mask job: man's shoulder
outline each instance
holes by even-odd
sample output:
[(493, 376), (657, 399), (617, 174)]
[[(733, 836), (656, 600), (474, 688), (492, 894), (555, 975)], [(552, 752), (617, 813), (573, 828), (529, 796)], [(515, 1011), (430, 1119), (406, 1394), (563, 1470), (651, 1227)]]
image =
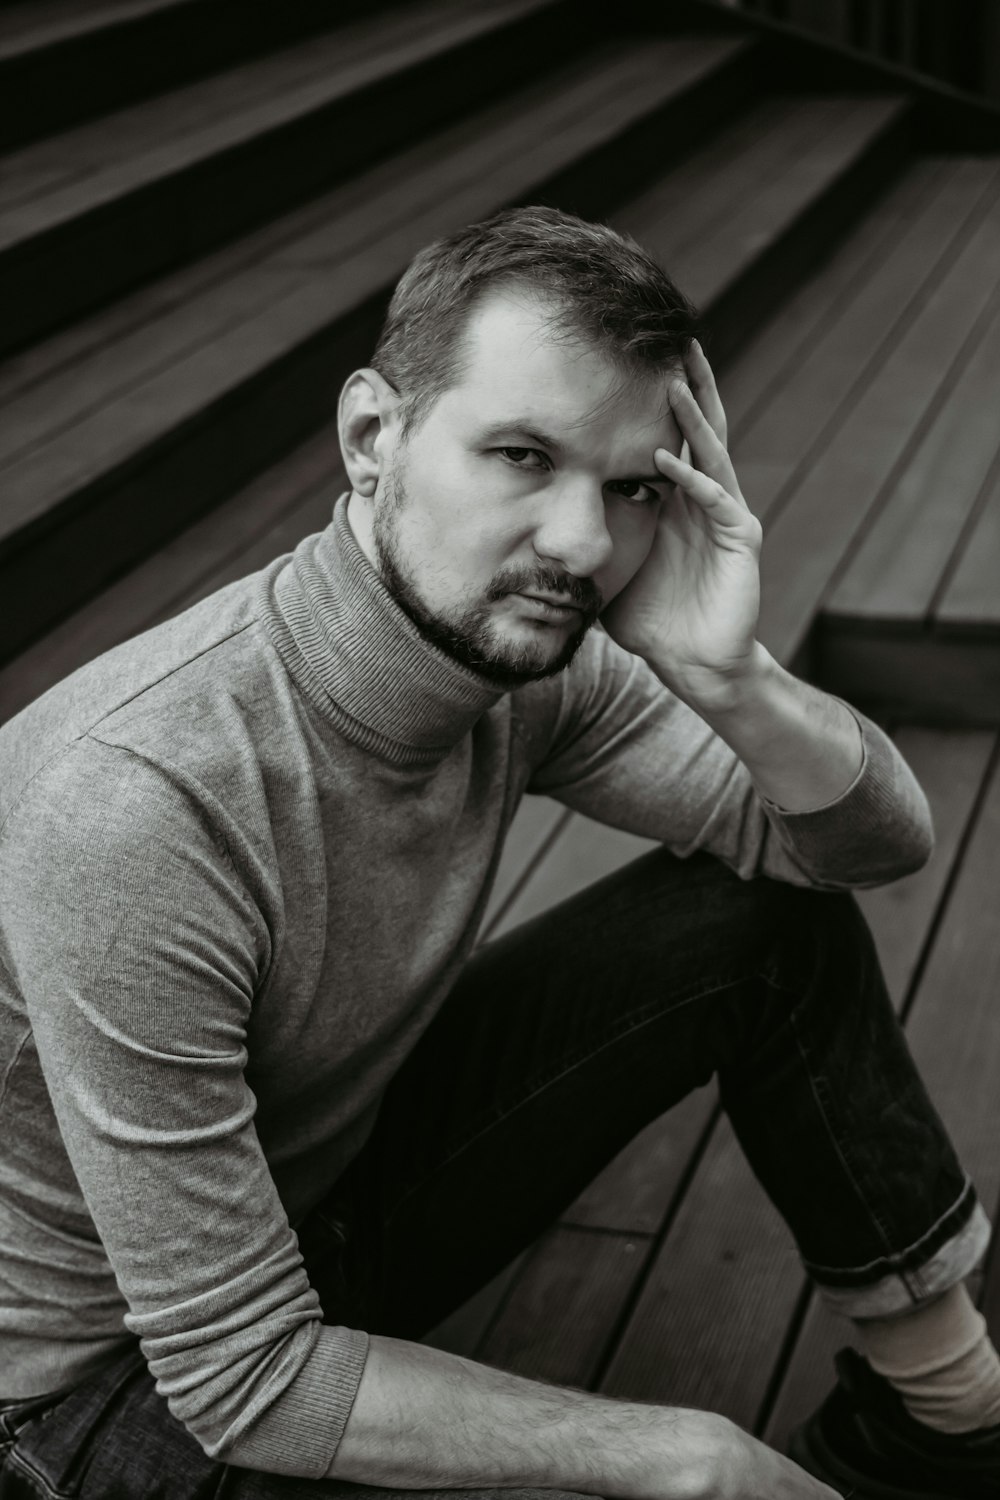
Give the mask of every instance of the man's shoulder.
[[(276, 667), (265, 633), (259, 627), (252, 579), (242, 579), (173, 618), (99, 656), (51, 688), (0, 729), (0, 826), (27, 786), (44, 771), (90, 741), (130, 748), (155, 759), (183, 758), (193, 739), (218, 745), (219, 720), (225, 717), (227, 702), (257, 698)], [(79, 754), (69, 757), (79, 765)]]

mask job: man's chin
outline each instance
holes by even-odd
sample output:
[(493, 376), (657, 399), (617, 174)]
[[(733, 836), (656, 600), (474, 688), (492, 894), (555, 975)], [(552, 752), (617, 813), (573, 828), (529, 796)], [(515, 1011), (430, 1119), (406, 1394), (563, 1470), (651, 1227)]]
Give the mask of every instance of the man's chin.
[(583, 642), (588, 627), (575, 627), (570, 636), (557, 644), (537, 637), (523, 641), (507, 640), (502, 643), (495, 641), (482, 645), (469, 642), (465, 664), (490, 680), (509, 689), (558, 674), (567, 668)]

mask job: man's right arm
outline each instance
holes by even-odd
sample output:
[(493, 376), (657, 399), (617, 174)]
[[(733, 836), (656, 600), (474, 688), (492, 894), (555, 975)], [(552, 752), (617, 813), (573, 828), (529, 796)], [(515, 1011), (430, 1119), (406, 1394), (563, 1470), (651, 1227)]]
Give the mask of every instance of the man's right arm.
[(518, 1487), (575, 1491), (624, 1500), (804, 1500), (836, 1500), (833, 1491), (720, 1416), (700, 1411), (619, 1401), (533, 1381), (425, 1346), (382, 1337), (372, 1337), (367, 1361), (348, 1424), (327, 1475), (343, 1480), (402, 1489)]

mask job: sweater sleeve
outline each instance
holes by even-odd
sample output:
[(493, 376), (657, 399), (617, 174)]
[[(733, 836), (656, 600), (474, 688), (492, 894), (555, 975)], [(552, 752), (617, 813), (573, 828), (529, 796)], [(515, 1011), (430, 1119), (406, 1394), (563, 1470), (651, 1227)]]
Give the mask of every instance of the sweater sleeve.
[(234, 1464), (317, 1478), (330, 1467), (360, 1379), (368, 1343), (364, 1333), (326, 1325), (255, 1131), (255, 1099), (246, 1078), (248, 1018), (270, 952), (267, 927), (229, 859), (223, 842), (193, 799), (147, 762), (125, 751), (87, 740), (77, 742), (34, 779), (6, 826), (1, 889), (9, 961), (26, 1008), (56, 1121), (78, 1185), (128, 1307), (124, 1324), (137, 1336), (161, 1394), (209, 1455)]
[(693, 711), (671, 694), (640, 659), (622, 650), (602, 632), (594, 630), (564, 679), (560, 708), (552, 736), (528, 786), (602, 822), (660, 841), (682, 858), (701, 849), (717, 856), (744, 878), (762, 875), (826, 889), (860, 888), (885, 883), (919, 868), (931, 853), (933, 834), (927, 800), (902, 757), (884, 733), (853, 708), (862, 733), (863, 763), (852, 785), (830, 804), (807, 812), (785, 813), (758, 794), (749, 773), (730, 748)]

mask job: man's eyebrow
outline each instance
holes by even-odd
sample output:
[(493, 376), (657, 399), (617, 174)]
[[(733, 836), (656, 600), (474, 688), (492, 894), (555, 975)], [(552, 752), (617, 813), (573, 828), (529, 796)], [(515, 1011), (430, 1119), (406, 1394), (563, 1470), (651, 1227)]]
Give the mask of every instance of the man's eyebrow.
[(546, 448), (556, 452), (562, 452), (562, 446), (558, 440), (534, 427), (531, 419), (514, 418), (513, 420), (493, 423), (483, 431), (480, 438), (484, 442), (493, 442), (502, 437), (516, 436), (527, 438), (532, 445)]

